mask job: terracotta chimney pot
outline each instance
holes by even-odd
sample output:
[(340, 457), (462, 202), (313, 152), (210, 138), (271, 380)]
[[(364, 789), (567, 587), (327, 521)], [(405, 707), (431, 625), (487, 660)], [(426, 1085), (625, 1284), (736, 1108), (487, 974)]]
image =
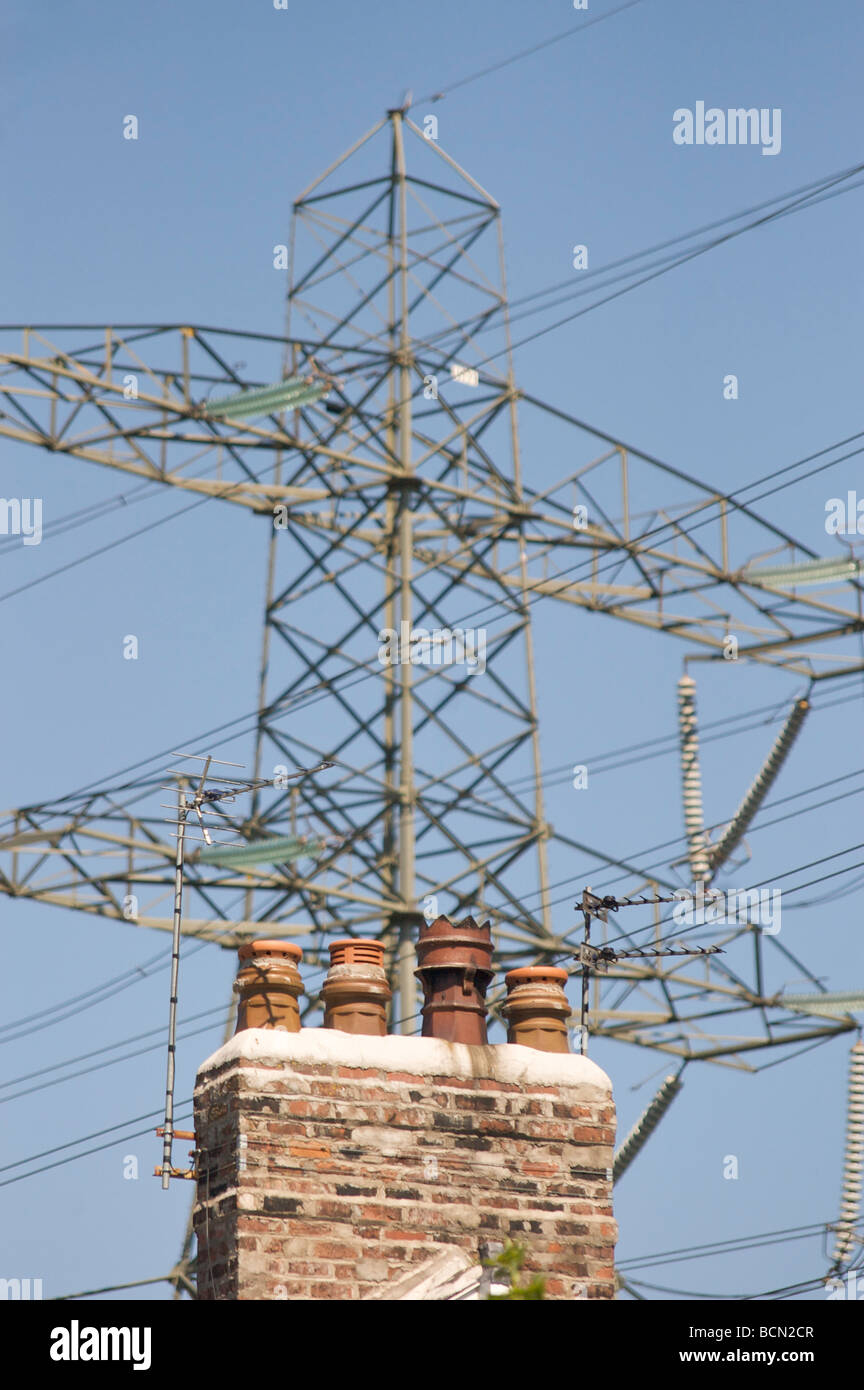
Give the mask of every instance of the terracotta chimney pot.
[(233, 987), (238, 996), (238, 1015), (235, 1033), (251, 1028), (267, 1028), (293, 1032), (300, 1032), (299, 996), (304, 992), (298, 965), (303, 955), (299, 946), (283, 940), (255, 940), (240, 947), (238, 952), (240, 967)]
[(566, 969), (548, 966), (516, 968), (505, 975), (508, 997), (500, 1012), (508, 1019), (508, 1043), (516, 1043), (542, 1051), (565, 1053), (570, 1052), (567, 1023), (572, 1011), (564, 989), (568, 976)]
[(387, 1032), (386, 1011), (392, 995), (383, 966), (384, 948), (381, 942), (369, 939), (350, 938), (330, 943), (331, 965), (320, 994), (325, 1008), (324, 1027), (354, 1034), (385, 1036)]
[(487, 1044), (485, 994), (493, 976), (491, 928), (490, 921), (480, 925), (471, 916), (456, 925), (445, 916), (439, 916), (433, 923), (421, 923), (417, 945), (418, 967), (414, 973), (420, 979), (424, 992), (422, 1036), (474, 1045)]

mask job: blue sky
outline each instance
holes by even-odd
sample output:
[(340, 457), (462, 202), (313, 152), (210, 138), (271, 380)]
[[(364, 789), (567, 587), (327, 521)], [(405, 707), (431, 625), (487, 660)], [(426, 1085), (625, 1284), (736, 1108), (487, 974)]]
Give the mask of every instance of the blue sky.
[[(406, 92), (431, 93), (581, 21), (566, 1), (444, 0), (432, 11), (395, 2), (310, 7), (157, 1), (143, 8), (9, 6), (1, 23), (4, 74), (0, 126), (9, 211), (2, 228), (5, 323), (191, 322), (278, 333), (283, 321), (284, 276), (272, 268), (272, 245), (287, 240), (292, 198)], [(852, 0), (696, 6), (677, 0), (647, 1), (416, 111), (438, 115), (440, 143), (502, 204), (510, 294), (516, 297), (568, 277), (574, 243), (586, 244), (595, 267), (860, 162), (861, 9)], [(727, 492), (861, 429), (861, 190), (743, 236), (517, 350), (516, 375), (524, 389)], [(170, 493), (66, 535), (29, 548), (0, 542), (0, 615), (5, 673), (4, 807), (55, 797), (253, 708), (265, 565), (255, 518), (213, 504), (8, 600), (7, 591), (178, 507)], [(758, 1075), (690, 1066), (682, 1095), (616, 1194), (622, 1258), (833, 1219), (839, 1199), (849, 1035)], [(43, 1277), (46, 1297), (165, 1273), (178, 1252), (190, 1194), (180, 1183), (166, 1196), (149, 1173), (160, 1154), (154, 1134), (4, 1188), (3, 1275)], [(554, 767), (672, 732), (684, 645), (603, 618), (539, 607), (536, 620), (544, 766)], [(151, 959), (166, 947), (162, 935), (2, 898), (4, 1018), (20, 1018)], [(160, 1107), (164, 1081), (161, 1049), (10, 1103), (4, 1118), (3, 1165)], [(681, 830), (675, 756), (598, 775), (585, 802), (567, 785), (550, 790), (549, 818), (574, 837), (629, 858)], [(165, 1023), (168, 977), (163, 969), (89, 1011), (7, 1044), (3, 1076), (15, 1078)], [(827, 1268), (819, 1239), (642, 1272), (655, 1285), (717, 1293), (758, 1292), (818, 1276)], [(785, 916), (782, 941), (834, 989), (864, 986), (859, 893)], [(97, 466), (38, 454), (2, 441), (3, 496), (43, 496), (47, 521), (123, 492), (127, 481)], [(752, 882), (859, 842), (861, 809), (854, 797), (753, 837)], [(812, 719), (775, 791), (779, 797), (858, 768), (862, 695)], [(755, 147), (679, 147), (672, 140), (674, 110), (705, 105), (782, 109), (782, 150), (771, 158)], [(840, 552), (823, 527), (825, 499), (864, 484), (855, 460), (768, 498), (764, 515), (825, 555)], [(708, 821), (730, 815), (777, 731), (769, 724), (704, 750), (703, 774)], [(792, 700), (801, 682), (752, 668), (699, 674), (702, 720)], [(591, 1052), (613, 1077), (623, 1135), (670, 1067), (657, 1054), (600, 1043)], [(234, 958), (209, 946), (184, 963), (181, 1016), (227, 1001)], [(553, 434), (533, 440), (524, 468), (531, 485), (544, 485), (569, 469)], [(177, 1095), (189, 1096), (197, 1063), (219, 1044), (219, 1022), (181, 1046)], [(142, 659), (125, 663), (120, 641), (141, 633)], [(125, 114), (139, 116), (140, 139), (122, 140)], [(739, 376), (739, 400), (722, 399), (725, 374)], [(123, 1179), (124, 1156), (138, 1157), (140, 1179)], [(739, 1179), (723, 1180), (723, 1159), (738, 1156)], [(233, 743), (221, 755), (248, 759), (249, 744)], [(576, 678), (587, 651), (592, 679)], [(159, 1286), (129, 1296), (164, 1298)], [(613, 7), (590, 0), (592, 18)]]

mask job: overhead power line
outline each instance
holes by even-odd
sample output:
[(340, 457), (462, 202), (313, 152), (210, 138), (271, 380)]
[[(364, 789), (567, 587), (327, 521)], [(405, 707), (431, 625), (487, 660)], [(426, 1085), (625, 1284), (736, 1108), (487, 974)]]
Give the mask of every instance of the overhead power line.
[(763, 1248), (788, 1241), (823, 1236), (830, 1231), (835, 1223), (828, 1221), (727, 1239), (668, 1250), (652, 1254), (626, 1258), (616, 1263), (616, 1268), (627, 1271), (658, 1266), (662, 1264), (676, 1263), (737, 1253), (752, 1249)]
[(629, 1278), (628, 1282), (632, 1283), (636, 1288), (643, 1288), (662, 1293), (675, 1295), (685, 1299), (696, 1299), (708, 1301), (754, 1301), (764, 1299), (779, 1299), (824, 1288), (824, 1280), (821, 1276), (814, 1279), (806, 1280), (797, 1284), (753, 1294), (741, 1293), (710, 1293), (659, 1286), (639, 1280)]
[(161, 951), (144, 963), (109, 979), (99, 985), (75, 995), (64, 1001), (0, 1026), (0, 1034), (11, 1032), (14, 1036), (7, 1038), (0, 1036), (0, 1042), (15, 1041), (18, 1036), (27, 1036), (15, 1031), (44, 1018), (53, 1023), (81, 1011), (73, 1007), (79, 1004), (84, 1008), (92, 1007), (95, 1003), (102, 1002), (102, 996), (107, 999), (139, 980), (147, 977), (147, 971), (155, 964), (163, 960), (171, 951)]
[[(773, 875), (769, 878), (749, 885), (745, 891), (749, 892), (761, 887), (775, 885), (783, 880), (808, 868), (814, 867), (864, 848), (864, 841), (844, 849), (791, 868)], [(783, 890), (784, 898), (803, 889), (864, 867), (864, 860), (858, 863)], [(629, 940), (632, 933), (644, 930), (656, 931), (657, 927), (670, 924), (674, 918), (668, 917), (655, 924), (644, 927), (631, 929), (631, 933), (623, 933), (609, 939), (604, 945), (613, 946), (617, 941)], [(691, 927), (680, 928), (675, 932), (658, 937), (651, 943), (658, 946), (667, 940), (672, 940), (694, 930), (704, 930), (706, 924), (697, 924)], [(706, 893), (706, 902), (710, 901)]]
[[(128, 506), (132, 503), (151, 497), (155, 497), (164, 492), (162, 485), (148, 482), (107, 498), (74, 512), (69, 513), (56, 522), (44, 524), (42, 528), (42, 537), (52, 539), (95, 521), (100, 520), (112, 512)], [(0, 557), (12, 554), (23, 548), (26, 538), (12, 534), (0, 541)]]
[(176, 1276), (164, 1275), (153, 1278), (143, 1279), (54, 1297), (46, 1301), (72, 1301), (87, 1298), (95, 1297), (102, 1294), (117, 1292), (163, 1283), (173, 1284)]
[[(15, 1042), (32, 1034), (74, 1017), (108, 1000), (128, 988), (168, 968), (170, 964), (171, 948), (167, 947), (140, 965), (136, 965), (124, 972), (54, 1005), (0, 1027), (0, 1046), (8, 1042)], [(200, 940), (187, 949), (187, 959), (205, 948), (210, 942)], [(224, 927), (225, 934), (233, 930), (233, 922), (226, 921)], [(2, 1036), (4, 1028), (9, 1031), (9, 1036)], [(238, 900), (242, 902), (243, 892), (238, 895)]]
[[(864, 186), (864, 182), (850, 182), (864, 171), (864, 163), (859, 163), (720, 218), (590, 270), (580, 271), (576, 283), (572, 276), (508, 301), (508, 306), (478, 317), (471, 337), (500, 329), (504, 314), (510, 326), (529, 317), (547, 312), (570, 301), (587, 297), (621, 281), (634, 281), (617, 294), (597, 300), (572, 318), (591, 311), (657, 277), (652, 274), (636, 279), (644, 271), (664, 273), (693, 258), (694, 254), (713, 249), (729, 238), (714, 238), (682, 252), (674, 251), (649, 264), (648, 258), (692, 242), (704, 233), (738, 222), (754, 213), (770, 208), (775, 210), (769, 217), (761, 218), (733, 232), (738, 235), (805, 210)], [(436, 347), (463, 333), (470, 324), (446, 329), (424, 340), (427, 347)], [(545, 305), (536, 302), (552, 295), (557, 296)]]
[(214, 499), (211, 495), (207, 495), (163, 517), (157, 519), (95, 549), (52, 570), (0, 595), (0, 603), (38, 586), (75, 568), (91, 559), (96, 558), (113, 550), (129, 541), (154, 530), (181, 516), (199, 508)]
[[(159, 1040), (118, 1057), (108, 1057), (95, 1064), (64, 1075), (48, 1079), (7, 1096), (0, 1096), (0, 1104), (8, 1103), (46, 1089), (139, 1057), (164, 1048), (164, 1028), (138, 1036), (143, 1037), (152, 1036), (152, 1032), (158, 1032), (160, 1036)], [(178, 1037), (176, 1041), (184, 1041), (211, 1031), (215, 1025), (215, 1014), (225, 1015), (225, 1007), (221, 1006), (191, 1017), (198, 1018), (209, 1016), (209, 1022)], [(84, 1056), (108, 1052), (115, 1049), (121, 1044), (115, 1043)], [(9, 1085), (16, 1083), (8, 1082), (2, 1084)]]
[[(588, 313), (629, 293), (633, 290), (662, 276), (678, 266), (685, 264), (726, 243), (746, 233), (795, 211), (814, 206), (832, 196), (828, 191), (834, 184), (829, 182), (822, 197), (814, 197), (808, 194), (739, 228), (730, 231), (688, 251), (650, 271), (631, 284), (626, 285), (592, 304), (576, 311), (510, 344), (496, 352), (479, 359), (474, 365), (478, 367), (503, 356), (508, 356), (518, 348), (534, 341)], [(839, 184), (852, 176), (844, 173), (833, 180)], [(858, 166), (854, 171), (859, 173), (864, 166)]]
[(642, 0), (627, 0), (627, 2), (604, 14), (592, 17), (553, 36), (445, 86), (410, 103), (405, 109), (412, 109), (423, 102), (440, 100), (453, 91), (503, 69), (551, 46), (576, 36), (584, 31), (642, 3)]
[[(0, 1166), (0, 1174), (24, 1166), (94, 1139), (126, 1129), (140, 1121), (161, 1117), (162, 1113), (161, 1109), (143, 1114), (64, 1143), (19, 1160)], [(79, 1154), (72, 1155), (60, 1161), (60, 1163), (71, 1162), (94, 1152), (99, 1152), (125, 1142), (129, 1139), (151, 1134), (153, 1130), (149, 1127), (111, 1141)], [(61, 1164), (51, 1164), (8, 1180), (0, 1186), (31, 1176)], [(180, 1103), (183, 1107), (192, 1105), (192, 1097)]]

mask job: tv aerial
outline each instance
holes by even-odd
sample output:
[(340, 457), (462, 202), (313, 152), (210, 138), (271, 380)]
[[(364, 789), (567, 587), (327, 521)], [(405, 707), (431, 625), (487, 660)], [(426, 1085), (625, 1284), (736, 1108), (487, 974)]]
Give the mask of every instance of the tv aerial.
[[(211, 780), (220, 785), (207, 787), (211, 765), (241, 768), (245, 765), (216, 759), (209, 755), (174, 752), (170, 756), (191, 759), (204, 764), (200, 778), (190, 791), (178, 788), (178, 805), (166, 807), (176, 811), (176, 820), (169, 822), (178, 828), (170, 833), (176, 837), (175, 876), (166, 1093), (164, 1125), (156, 1132), (163, 1138), (162, 1166), (155, 1169), (155, 1175), (161, 1176), (163, 1190), (168, 1190), (171, 1177), (194, 1177), (194, 1171), (175, 1168), (171, 1162), (174, 1133), (174, 1100), (176, 1033), (184, 867), (187, 838), (199, 838), (189, 835), (188, 820), (193, 813), (197, 821), (201, 840), (206, 846), (223, 845), (236, 848), (236, 841), (214, 840), (203, 816), (218, 816), (223, 822), (231, 819), (215, 808), (216, 803), (233, 803), (238, 795), (274, 784), (268, 779), (241, 779), (216, 773)], [(279, 783), (306, 777), (335, 765), (332, 761), (323, 760), (314, 766), (279, 776)], [(280, 841), (278, 852), (282, 859), (297, 851)], [(220, 832), (243, 836), (242, 832), (229, 824), (216, 827)], [(183, 779), (190, 778), (190, 770), (169, 768), (168, 773)], [(162, 790), (175, 790), (170, 785)]]
[(619, 960), (644, 957), (683, 956), (707, 956), (724, 952), (719, 945), (687, 947), (680, 946), (633, 948), (617, 951), (611, 946), (592, 946), (589, 941), (592, 916), (604, 923), (608, 922), (608, 912), (615, 912), (624, 907), (673, 903), (679, 900), (674, 897), (630, 897), (619, 899), (610, 895), (598, 898), (587, 886), (575, 908), (583, 914), (584, 939), (573, 954), (574, 959), (582, 966), (582, 989), (580, 1027), (580, 1046), (582, 1055), (587, 1055), (590, 975), (592, 971), (602, 973)]

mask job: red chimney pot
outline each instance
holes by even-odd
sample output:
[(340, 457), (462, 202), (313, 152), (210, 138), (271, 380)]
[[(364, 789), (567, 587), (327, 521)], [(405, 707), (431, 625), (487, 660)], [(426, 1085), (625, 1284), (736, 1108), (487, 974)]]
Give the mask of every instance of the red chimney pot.
[(493, 975), (491, 928), (489, 920), (480, 926), (471, 916), (454, 925), (446, 916), (439, 916), (433, 923), (421, 923), (417, 945), (418, 968), (414, 972), (423, 985), (424, 997), (422, 1036), (474, 1045), (487, 1044), (485, 994)]

